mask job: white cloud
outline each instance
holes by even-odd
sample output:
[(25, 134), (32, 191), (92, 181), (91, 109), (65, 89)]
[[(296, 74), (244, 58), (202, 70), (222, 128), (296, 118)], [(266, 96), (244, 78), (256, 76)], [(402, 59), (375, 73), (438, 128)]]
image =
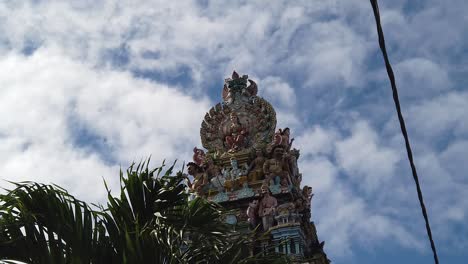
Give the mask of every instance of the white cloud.
[[(165, 157), (169, 162), (177, 158), (189, 158), (190, 146), (199, 145), (198, 130), (201, 118), (210, 103), (205, 99), (196, 100), (171, 87), (133, 78), (129, 73), (115, 71), (94, 69), (85, 64), (72, 61), (55, 49), (40, 49), (28, 58), (13, 52), (0, 59), (0, 66), (3, 70), (0, 76), (0, 106), (1, 120), (0, 129), (3, 161), (0, 165), (0, 173), (4, 179), (17, 181), (22, 180), (31, 180), (56, 183), (68, 189), (79, 197), (88, 200), (102, 199), (104, 195), (102, 181), (102, 176), (114, 183), (118, 175), (118, 166), (122, 165), (124, 169), (134, 160), (138, 161), (152, 155), (156, 167)], [(95, 138), (88, 142), (79, 142), (85, 140), (75, 133), (86, 133)], [(85, 147), (97, 140), (100, 146)]]
[(326, 241), (326, 252), (336, 257), (338, 262), (351, 257), (355, 249), (364, 248), (369, 250), (377, 247), (385, 241), (396, 241), (401, 245), (407, 248), (422, 250), (423, 242), (417, 239), (407, 226), (399, 223), (399, 218), (373, 207), (374, 204), (365, 200), (359, 192), (353, 192), (349, 185), (345, 185), (340, 176), (339, 167), (326, 158), (318, 156), (300, 160), (300, 167), (303, 174), (303, 184), (313, 187), (315, 195), (312, 202), (312, 218), (316, 223), (320, 239)]
[[(429, 145), (442, 137), (453, 136), (464, 136), (468, 135), (468, 122), (466, 116), (468, 116), (468, 93), (460, 91), (461, 92), (452, 91), (429, 100), (426, 100), (418, 104), (410, 105), (406, 113), (409, 133), (425, 140), (426, 140)], [(396, 122), (394, 119), (390, 122)]]
[(303, 179), (302, 184), (312, 186), (315, 188), (315, 192), (323, 193), (327, 193), (332, 192), (335, 186), (337, 179), (338, 169), (331, 161), (326, 158), (322, 157), (317, 157), (312, 159), (308, 158), (303, 158), (299, 159), (299, 168), (303, 175)]
[(360, 35), (356, 34), (351, 28), (339, 21), (331, 21), (311, 24), (307, 29), (308, 33), (299, 40), (298, 49), (287, 61), (288, 66), (300, 72), (305, 70), (307, 73), (306, 82), (308, 87), (312, 88), (318, 86), (336, 84), (340, 84), (346, 87), (360, 85), (363, 80), (362, 64), (367, 55), (366, 48), (367, 44), (367, 40)]
[[(401, 95), (405, 97), (420, 98), (426, 98), (434, 94), (436, 95), (444, 91), (446, 91), (452, 86), (446, 70), (436, 63), (424, 58), (411, 58), (398, 63), (394, 67), (400, 92)], [(385, 79), (387, 82), (387, 77), (385, 72)]]
[[(229, 2), (229, 9), (222, 3), (208, 2), (206, 7), (201, 7), (194, 1), (178, 1), (169, 3), (156, 1), (103, 1), (93, 4), (77, 4), (73, 2), (22, 2), (0, 3), (0, 22), (2, 34), (0, 46), (21, 50), (30, 45), (59, 46), (72, 58), (84, 60), (96, 65), (107, 64), (116, 59), (111, 56), (119, 53), (124, 58), (121, 67), (134, 70), (152, 70), (168, 75), (176, 75), (179, 68), (183, 66), (190, 68), (197, 90), (204, 78), (228, 73), (234, 69), (267, 78), (273, 71), (283, 75), (295, 71), (311, 84), (327, 84), (344, 81), (347, 86), (359, 83), (362, 73), (357, 65), (361, 65), (366, 55), (364, 45), (366, 41), (343, 21), (337, 19), (324, 23), (319, 18), (324, 15), (335, 16), (347, 13), (334, 2), (311, 1), (306, 3), (292, 3), (285, 1), (266, 5), (261, 1), (245, 4)], [(351, 5), (350, 9), (358, 11), (363, 5)], [(304, 76), (303, 69), (308, 69)]]
[(289, 84), (285, 82), (279, 77), (268, 76), (268, 77), (258, 82), (261, 84), (260, 91), (260, 95), (266, 99), (271, 103), (276, 106), (288, 108), (290, 109), (295, 107), (296, 101), (296, 95), (294, 90)]
[(452, 176), (454, 181), (459, 181), (464, 183), (468, 183), (468, 164), (467, 160), (468, 154), (468, 140), (460, 140), (452, 143), (441, 153), (440, 158), (442, 166), (448, 171), (449, 171), (451, 176)]
[(300, 146), (302, 155), (321, 155), (319, 154), (327, 155), (331, 154), (334, 150), (335, 145), (335, 141), (338, 140), (338, 136), (337, 132), (331, 129), (326, 129), (318, 125), (314, 126), (314, 127), (306, 129), (297, 139), (295, 145)]
[(382, 146), (379, 143), (377, 134), (372, 129), (366, 121), (359, 121), (353, 126), (351, 136), (340, 141), (336, 145), (336, 155), (339, 166), (351, 177), (355, 177), (363, 188), (369, 190), (375, 190), (383, 183), (387, 181), (393, 175), (396, 164), (399, 160), (398, 154), (390, 148)]

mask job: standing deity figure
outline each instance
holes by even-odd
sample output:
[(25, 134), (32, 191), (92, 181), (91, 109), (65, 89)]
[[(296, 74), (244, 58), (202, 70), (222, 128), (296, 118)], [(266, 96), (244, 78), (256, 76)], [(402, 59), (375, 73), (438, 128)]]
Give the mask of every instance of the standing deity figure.
[(270, 191), (267, 186), (262, 186), (261, 190), (263, 196), (259, 204), (258, 213), (262, 220), (263, 230), (266, 231), (268, 230), (273, 226), (274, 222), (274, 217), (276, 212), (276, 208), (278, 204), (277, 199), (273, 196), (271, 195)]
[(280, 146), (276, 146), (273, 150), (273, 158), (266, 160), (263, 166), (263, 171), (265, 175), (265, 180), (264, 185), (268, 186), (270, 184), (274, 182), (276, 177), (279, 177), (280, 182), (282, 186), (286, 186), (292, 183), (289, 173), (289, 167), (287, 163), (284, 159), (284, 149)]
[(264, 175), (263, 168), (265, 161), (266, 160), (261, 149), (260, 149), (256, 151), (256, 157), (251, 163), (247, 171), (248, 176), (250, 181), (257, 181), (262, 179)]
[(205, 159), (204, 164), (204, 168), (203, 166), (208, 181), (211, 183), (211, 187), (218, 189), (218, 192), (222, 190), (224, 186), (224, 182), (223, 176), (219, 167), (215, 164), (213, 159), (209, 156)]
[(202, 191), (202, 189), (208, 182), (206, 175), (200, 166), (193, 162), (189, 162), (187, 165), (188, 169), (188, 174), (193, 176), (193, 180), (192, 183), (188, 177), (187, 178), (187, 184), (188, 186), (191, 190), (199, 195), (201, 195)]
[(248, 218), (248, 222), (249, 222), (251, 228), (255, 228), (257, 226), (258, 222), (258, 200), (253, 200), (253, 201), (249, 203), (249, 206), (246, 213)]
[(306, 186), (303, 187), (302, 195), (304, 200), (304, 208), (303, 217), (305, 220), (306, 221), (310, 221), (311, 215), (311, 200), (313, 196), (312, 187), (306, 185)]
[(227, 131), (227, 135), (225, 136), (225, 140), (226, 146), (230, 149), (227, 151), (231, 152), (234, 152), (240, 149), (245, 145), (248, 132), (246, 128), (241, 124), (238, 116), (233, 111), (230, 115), (230, 124)]
[(301, 180), (301, 175), (298, 168), (297, 159), (299, 158), (300, 154), (299, 150), (295, 149), (290, 150), (290, 151), (286, 156), (290, 172), (290, 176), (293, 183), (297, 188), (299, 188), (302, 178)]

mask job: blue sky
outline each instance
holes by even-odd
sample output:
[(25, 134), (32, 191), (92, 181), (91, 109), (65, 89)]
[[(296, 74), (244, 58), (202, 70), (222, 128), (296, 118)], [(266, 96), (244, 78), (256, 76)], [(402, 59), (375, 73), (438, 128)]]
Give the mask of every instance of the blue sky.
[[(313, 186), (315, 194), (312, 206), (312, 216), (329, 257), (336, 263), (431, 263), (432, 257), (391, 96), (391, 91), (379, 50), (370, 3), (364, 0), (325, 1), (0, 1), (0, 177), (4, 180), (31, 180), (59, 184), (86, 201), (101, 202), (105, 199), (102, 177), (116, 187), (119, 168), (152, 155), (153, 165), (158, 166), (163, 160), (190, 160), (193, 146), (200, 146), (199, 127), (205, 112), (221, 99), (223, 80), (235, 70), (258, 82), (259, 94), (274, 104), (278, 117), (278, 127), (290, 126), (297, 147), (301, 148), (300, 167), (306, 184)], [(408, 129), (441, 263), (465, 263), (468, 256), (468, 164), (468, 92), (466, 88), (468, 52), (467, 1), (397, 0), (380, 2), (381, 15), (390, 58), (394, 67)]]

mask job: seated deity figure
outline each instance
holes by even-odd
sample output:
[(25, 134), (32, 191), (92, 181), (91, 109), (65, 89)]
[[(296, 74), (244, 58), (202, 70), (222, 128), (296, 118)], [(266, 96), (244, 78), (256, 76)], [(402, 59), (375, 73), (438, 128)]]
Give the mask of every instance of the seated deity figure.
[(231, 171), (227, 168), (223, 168), (221, 172), (223, 176), (224, 179), (227, 180), (231, 180), (232, 178), (230, 172)]
[(193, 176), (193, 180), (191, 183), (189, 178), (187, 177), (186, 176), (188, 186), (191, 190), (199, 195), (201, 195), (202, 191), (202, 189), (208, 182), (206, 174), (202, 169), (202, 168), (195, 163), (194, 162), (190, 162), (187, 164), (187, 168), (188, 174)]
[(225, 190), (225, 182), (226, 182), (222, 175), (219, 175), (215, 177), (210, 179), (211, 187), (215, 189), (219, 192), (221, 192)]
[(262, 219), (263, 230), (268, 231), (274, 224), (274, 217), (276, 213), (276, 208), (278, 204), (277, 199), (273, 196), (271, 195), (270, 191), (267, 186), (262, 186), (261, 191), (263, 196), (259, 203), (258, 212), (259, 217)]
[(284, 149), (280, 146), (275, 146), (273, 149), (273, 158), (266, 160), (263, 166), (263, 171), (265, 175), (265, 180), (264, 185), (268, 186), (270, 184), (274, 183), (277, 177), (282, 186), (287, 186), (288, 184), (292, 184), (291, 179), (289, 173), (289, 167), (287, 163), (284, 159)]
[(261, 149), (260, 149), (256, 151), (256, 157), (251, 163), (247, 171), (248, 176), (250, 181), (257, 181), (262, 179), (264, 175), (263, 169), (263, 165), (265, 162), (265, 158)]
[(232, 169), (231, 167), (230, 173), (231, 177), (235, 179), (243, 175), (243, 170), (238, 167), (238, 165), (237, 160), (233, 159), (230, 160), (231, 165)]
[(247, 129), (241, 124), (238, 116), (233, 111), (230, 115), (230, 123), (225, 139), (226, 146), (229, 148), (228, 152), (234, 152), (244, 147), (246, 139), (246, 137), (248, 133)]
[(224, 188), (229, 192), (233, 190), (234, 181), (234, 177), (232, 176), (231, 175), (230, 170), (226, 168), (223, 168), (222, 170), (222, 174), (224, 179), (223, 184), (224, 182)]
[(224, 187), (225, 180), (219, 167), (215, 164), (213, 159), (211, 157), (207, 157), (204, 161), (204, 169), (208, 180), (211, 184), (211, 186), (219, 191), (223, 191)]
[(205, 159), (205, 171), (209, 180), (221, 174), (221, 172), (220, 168), (216, 165), (214, 163), (213, 159), (210, 157), (209, 157)]

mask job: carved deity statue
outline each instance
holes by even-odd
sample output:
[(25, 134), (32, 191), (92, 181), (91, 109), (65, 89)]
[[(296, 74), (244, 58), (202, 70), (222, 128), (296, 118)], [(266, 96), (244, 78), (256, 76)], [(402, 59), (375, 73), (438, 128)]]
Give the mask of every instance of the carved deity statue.
[(246, 213), (248, 218), (248, 222), (249, 222), (251, 228), (255, 228), (257, 226), (258, 222), (258, 200), (253, 200), (253, 201), (249, 203), (249, 206)]
[(191, 190), (199, 195), (201, 195), (202, 191), (202, 189), (208, 182), (206, 175), (200, 166), (193, 162), (189, 162), (187, 165), (188, 174), (193, 176), (193, 180), (191, 183), (188, 177), (186, 177), (187, 179), (187, 184), (188, 186)]
[(301, 180), (301, 175), (298, 168), (297, 159), (298, 159), (300, 154), (299, 150), (295, 149), (292, 149), (286, 156), (290, 172), (290, 176), (293, 183), (297, 188), (299, 188), (302, 178)]
[(246, 173), (242, 169), (238, 167), (238, 163), (237, 160), (233, 159), (231, 159), (230, 162), (231, 165), (230, 176), (234, 179), (244, 175)]
[(276, 212), (276, 208), (278, 204), (277, 199), (273, 196), (272, 196), (268, 187), (264, 186), (263, 186), (261, 190), (263, 196), (259, 204), (258, 213), (259, 215), (262, 219), (263, 230), (266, 231), (270, 229), (274, 224), (274, 217)]
[(311, 200), (313, 196), (314, 195), (312, 191), (312, 187), (305, 185), (303, 188), (302, 194), (307, 204), (308, 208), (310, 208), (311, 202)]
[(210, 157), (209, 157), (205, 159), (205, 171), (209, 180), (213, 179), (212, 178), (216, 177), (221, 174), (221, 172), (220, 168), (216, 165), (214, 163), (213, 159)]
[(201, 166), (204, 161), (205, 157), (205, 153), (204, 150), (200, 149), (196, 147), (194, 147), (193, 152), (194, 152), (193, 156), (193, 160), (197, 165)]
[(240, 76), (238, 73), (234, 72), (231, 78), (226, 78), (222, 94), (223, 100), (223, 104), (218, 104), (211, 108), (202, 121), (200, 132), (202, 146), (207, 149), (209, 154), (218, 157), (228, 157), (234, 153), (241, 152), (246, 155), (253, 147), (264, 146), (268, 145), (272, 140), (276, 123), (276, 114), (270, 103), (262, 98), (257, 96), (257, 85), (245, 75)]
[(224, 179), (227, 180), (231, 180), (232, 178), (230, 173), (230, 169), (226, 168), (223, 168), (221, 171), (222, 174)]
[[(231, 78), (225, 79), (225, 84), (223, 90), (222, 96), (225, 103), (229, 105), (230, 104), (235, 103), (235, 101), (243, 100), (247, 100), (251, 97), (256, 95), (258, 90), (256, 83), (248, 78), (248, 75), (244, 75), (241, 77), (238, 73), (234, 71)], [(247, 81), (251, 83), (247, 87)]]
[(260, 149), (256, 151), (256, 157), (251, 163), (247, 171), (248, 175), (250, 181), (257, 181), (262, 179), (264, 175), (263, 168), (263, 163), (264, 165), (266, 159), (265, 158), (262, 151)]
[(248, 133), (247, 129), (241, 124), (238, 116), (233, 111), (230, 115), (230, 124), (228, 128), (227, 134), (225, 137), (225, 143), (228, 148), (229, 148), (228, 152), (234, 152), (241, 149), (245, 146), (246, 140)]
[(266, 160), (263, 166), (263, 171), (265, 175), (265, 181), (264, 185), (268, 185), (275, 181), (275, 177), (279, 177), (282, 186), (286, 186), (292, 183), (289, 173), (289, 167), (287, 163), (284, 158), (284, 149), (280, 146), (276, 146), (273, 150), (273, 158)]
[(272, 143), (272, 146), (282, 146), (288, 152), (294, 140), (294, 138), (290, 140), (290, 130), (288, 127), (283, 130), (279, 128), (277, 132), (275, 132)]
[(311, 199), (313, 195), (312, 191), (312, 187), (310, 187), (306, 185), (305, 187), (304, 185), (302, 192), (296, 199), (294, 203), (296, 209), (301, 215), (304, 223), (308, 223), (310, 222), (311, 212)]

